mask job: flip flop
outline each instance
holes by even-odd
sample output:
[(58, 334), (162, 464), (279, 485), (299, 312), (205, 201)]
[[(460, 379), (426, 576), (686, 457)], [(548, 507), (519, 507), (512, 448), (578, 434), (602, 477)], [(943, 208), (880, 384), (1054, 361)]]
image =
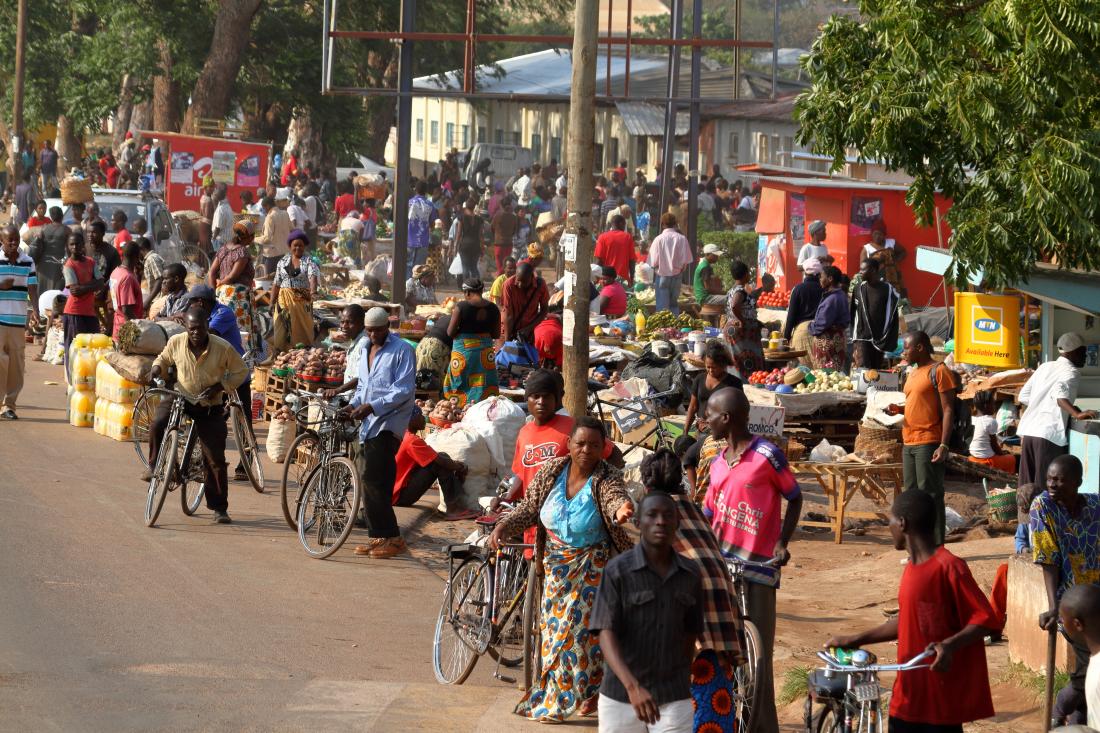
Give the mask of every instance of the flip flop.
[(471, 509), (466, 509), (458, 512), (445, 514), (443, 518), (444, 521), (460, 521), (477, 519), (480, 515), (479, 513)]

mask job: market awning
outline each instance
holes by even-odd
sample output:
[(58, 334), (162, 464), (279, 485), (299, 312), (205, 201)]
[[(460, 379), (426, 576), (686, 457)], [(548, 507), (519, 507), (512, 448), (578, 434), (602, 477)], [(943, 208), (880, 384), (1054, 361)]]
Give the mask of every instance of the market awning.
[(1045, 263), (1038, 263), (1027, 282), (1016, 285), (1016, 289), (1031, 296), (1059, 307), (1091, 316), (1100, 315), (1100, 274), (1074, 270), (1064, 270)]
[[(628, 132), (635, 136), (663, 136), (665, 132), (665, 111), (655, 105), (643, 102), (628, 102), (620, 101), (615, 104)], [(675, 135), (683, 135), (689, 133), (689, 117), (687, 113), (677, 113)]]

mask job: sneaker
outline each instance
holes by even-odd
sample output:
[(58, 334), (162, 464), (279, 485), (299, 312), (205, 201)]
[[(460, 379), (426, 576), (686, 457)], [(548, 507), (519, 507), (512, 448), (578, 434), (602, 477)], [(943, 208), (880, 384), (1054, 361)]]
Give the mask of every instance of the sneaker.
[(233, 480), (235, 481), (242, 482), (249, 481), (248, 476), (242, 465), (238, 465), (234, 471)]
[(213, 523), (218, 524), (230, 524), (232, 521), (227, 512), (221, 511), (214, 511)]
[(408, 549), (404, 539), (400, 537), (386, 539), (372, 549), (369, 554), (370, 558), (379, 559), (389, 558), (400, 554), (407, 553)]
[(17, 420), (18, 417), (13, 408), (5, 408), (0, 414), (0, 419), (13, 420)]
[(369, 556), (373, 550), (385, 542), (386, 542), (386, 538), (375, 538), (371, 537), (364, 544), (358, 545), (354, 548), (354, 554), (361, 556)]

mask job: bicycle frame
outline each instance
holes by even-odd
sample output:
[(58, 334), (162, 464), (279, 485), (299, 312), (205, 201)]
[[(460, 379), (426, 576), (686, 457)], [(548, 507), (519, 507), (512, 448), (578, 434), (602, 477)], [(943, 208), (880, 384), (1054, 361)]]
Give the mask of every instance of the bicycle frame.
[(922, 662), (935, 655), (930, 651), (925, 651), (904, 663), (896, 664), (871, 664), (871, 654), (863, 650), (853, 650), (851, 664), (842, 663), (833, 655), (821, 650), (817, 654), (818, 658), (825, 662), (825, 677), (830, 680), (838, 673), (847, 673), (845, 694), (843, 700), (833, 700), (833, 704), (839, 705), (844, 711), (843, 730), (847, 733), (852, 731), (869, 732), (882, 730), (881, 702), (881, 689), (878, 679), (879, 672), (902, 672), (925, 668), (931, 666)]
[[(320, 444), (323, 464), (329, 458), (349, 455), (347, 444), (340, 430), (338, 414), (340, 407), (324, 399), (320, 393), (300, 391), (296, 395), (306, 398), (294, 410), (295, 419), (300, 429), (314, 432), (317, 436)], [(305, 416), (310, 406), (316, 404), (322, 412), (321, 419), (310, 423)]]
[(744, 572), (747, 569), (777, 569), (775, 559), (763, 562), (751, 561), (734, 558), (727, 560), (727, 569), (730, 574), (742, 618), (749, 618), (745, 585)]
[[(608, 410), (623, 410), (654, 421), (654, 426), (622, 453), (625, 455), (640, 446), (653, 435), (657, 435), (656, 447), (671, 447), (673, 442), (671, 437), (664, 425), (655, 403), (659, 399), (673, 395), (680, 391), (675, 388), (662, 392), (638, 397), (621, 402), (612, 402), (601, 399), (595, 387), (590, 385), (588, 403), (590, 409), (594, 409), (601, 421), (606, 422), (606, 418), (603, 408), (606, 404)], [(607, 388), (601, 385), (601, 389)]]

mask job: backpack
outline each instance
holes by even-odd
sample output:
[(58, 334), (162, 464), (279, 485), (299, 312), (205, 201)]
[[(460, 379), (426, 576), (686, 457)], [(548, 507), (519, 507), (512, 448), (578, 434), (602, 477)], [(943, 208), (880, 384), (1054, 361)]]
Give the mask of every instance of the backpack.
[[(964, 455), (968, 454), (969, 445), (973, 436), (973, 427), (969, 412), (964, 406), (959, 396), (961, 388), (957, 383), (950, 393), (953, 406), (953, 418), (951, 434), (948, 445), (952, 451)], [(935, 362), (930, 370), (929, 379), (938, 396), (939, 392), (936, 375), (940, 367), (947, 369), (942, 362)]]

